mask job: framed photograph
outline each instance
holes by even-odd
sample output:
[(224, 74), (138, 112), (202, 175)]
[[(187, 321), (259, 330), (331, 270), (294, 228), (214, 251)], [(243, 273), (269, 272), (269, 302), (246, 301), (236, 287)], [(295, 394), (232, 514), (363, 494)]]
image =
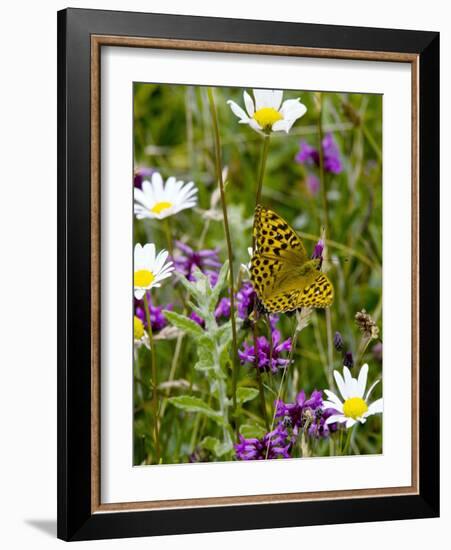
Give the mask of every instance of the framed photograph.
[(58, 13), (59, 355), (58, 380), (58, 537), (75, 540), (433, 517), (439, 514), (438, 202), (439, 198), (439, 34), (431, 32), (70, 9)]

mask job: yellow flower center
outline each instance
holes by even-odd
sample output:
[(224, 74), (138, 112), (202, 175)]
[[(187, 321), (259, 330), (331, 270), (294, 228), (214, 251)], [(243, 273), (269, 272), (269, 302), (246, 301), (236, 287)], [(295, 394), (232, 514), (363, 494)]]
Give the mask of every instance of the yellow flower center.
[(164, 211), (172, 207), (174, 205), (170, 202), (164, 201), (160, 202), (158, 202), (149, 210), (155, 214), (159, 214)]
[(366, 403), (362, 398), (358, 397), (354, 397), (346, 400), (343, 405), (343, 412), (346, 417), (356, 419), (362, 416), (366, 412), (368, 411), (368, 407)]
[(141, 320), (136, 316), (134, 316), (134, 339), (136, 340), (140, 340), (144, 335), (144, 326)]
[(254, 113), (253, 117), (257, 122), (263, 129), (271, 129), (273, 124), (283, 118), (281, 114), (276, 109), (269, 107), (265, 107), (258, 110)]
[(134, 272), (134, 286), (137, 287), (145, 288), (149, 288), (151, 284), (154, 279), (154, 276), (152, 272), (148, 270), (139, 270)]

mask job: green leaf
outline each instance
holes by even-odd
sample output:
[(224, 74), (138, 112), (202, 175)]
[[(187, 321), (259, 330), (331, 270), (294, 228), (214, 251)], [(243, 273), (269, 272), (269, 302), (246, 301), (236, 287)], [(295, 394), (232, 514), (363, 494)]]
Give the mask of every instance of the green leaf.
[(261, 426), (252, 424), (242, 424), (240, 427), (240, 433), (243, 437), (247, 439), (250, 438), (262, 438), (265, 434), (266, 433), (265, 429)]
[(211, 436), (207, 436), (200, 442), (200, 446), (214, 453), (218, 457), (220, 457), (231, 451), (233, 449), (233, 445), (231, 441), (222, 442), (216, 438)]
[(215, 421), (218, 425), (223, 425), (223, 418), (220, 412), (213, 409), (206, 404), (202, 399), (193, 396), (183, 395), (185, 396), (180, 396), (169, 398), (168, 402), (178, 408), (188, 412), (194, 412), (201, 413), (205, 415)]
[(198, 281), (192, 282), (185, 278), (187, 277), (181, 276), (178, 280), (182, 285), (188, 292), (189, 294), (193, 296), (198, 300), (201, 295), (201, 291), (199, 288)]
[(237, 390), (237, 400), (239, 404), (241, 404), (245, 402), (253, 400), (259, 393), (258, 389), (253, 388), (239, 387)]
[(216, 438), (211, 436), (207, 436), (201, 441), (199, 445), (203, 448), (214, 453), (216, 448), (220, 443), (220, 441)]
[(210, 294), (209, 307), (210, 312), (213, 312), (215, 309), (221, 293), (225, 285), (227, 278), (229, 265), (229, 261), (225, 261), (219, 273), (217, 282), (216, 283)]
[(197, 323), (185, 316), (169, 310), (164, 310), (163, 312), (168, 321), (174, 326), (185, 332), (197, 337), (204, 335), (204, 331)]
[(223, 346), (220, 348), (219, 355), (219, 360), (221, 368), (223, 372), (226, 372), (228, 365), (231, 364), (230, 351), (230, 350), (229, 346)]
[(230, 440), (222, 443), (219, 443), (215, 448), (215, 452), (216, 456), (220, 457), (228, 453), (233, 449), (233, 445)]
[(229, 344), (232, 339), (232, 331), (231, 322), (229, 321), (218, 327), (218, 328), (215, 332), (215, 336), (219, 342), (220, 346), (224, 346)]

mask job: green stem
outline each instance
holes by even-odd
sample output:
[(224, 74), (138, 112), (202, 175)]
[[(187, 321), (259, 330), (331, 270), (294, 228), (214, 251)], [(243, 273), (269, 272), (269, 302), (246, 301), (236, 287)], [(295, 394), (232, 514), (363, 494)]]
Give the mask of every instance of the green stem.
[[(169, 382), (174, 381), (180, 355), (184, 334), (180, 334), (177, 338), (173, 357), (172, 358), (169, 376), (168, 379)], [(164, 418), (164, 413), (166, 409), (167, 403), (167, 399), (163, 401), (161, 408), (160, 416)], [(170, 387), (165, 391), (166, 398), (169, 397), (170, 391)]]
[(170, 252), (171, 257), (173, 257), (173, 243), (171, 229), (170, 227), (168, 218), (164, 218), (163, 223), (163, 225), (167, 242), (168, 248), (169, 254)]
[(260, 165), (257, 185), (256, 200), (256, 207), (261, 201), (261, 195), (263, 183), (264, 176), (268, 154), (269, 146), (270, 134), (265, 134), (263, 141), (263, 145), (261, 155)]
[(349, 449), (350, 444), (352, 436), (354, 429), (354, 427), (350, 428), (349, 427), (346, 440), (344, 448), (342, 452), (342, 455), (346, 455)]
[(269, 431), (269, 423), (267, 415), (267, 409), (266, 405), (264, 389), (262, 381), (262, 377), (258, 363), (258, 349), (257, 326), (257, 321), (255, 318), (253, 325), (253, 332), (254, 354), (254, 364), (259, 391), (260, 403), (261, 408), (263, 417), (267, 431)]
[(232, 396), (233, 407), (235, 415), (236, 431), (238, 437), (239, 428), (238, 418), (236, 418), (237, 406), (237, 382), (239, 365), (238, 362), (235, 305), (234, 275), (232, 246), (228, 221), (227, 209), (222, 171), (222, 166), (219, 131), (216, 108), (212, 88), (208, 88), (208, 97), (213, 125), (215, 148), (215, 161), (216, 173), (220, 191), (223, 216), (224, 230), (226, 239), (229, 263), (229, 277), (230, 297), (231, 317), (233, 356)]
[(154, 430), (157, 464), (160, 464), (160, 455), (159, 425), (158, 402), (158, 396), (157, 389), (158, 387), (155, 349), (151, 324), (149, 305), (147, 295), (147, 291), (144, 295), (144, 303), (148, 330), (150, 349), (151, 362), (152, 382), (153, 389), (152, 394), (152, 407), (155, 425)]
[(324, 220), (323, 222), (326, 228), (329, 229), (329, 220), (328, 209), (327, 196), (326, 181), (324, 169), (323, 139), (322, 117), (323, 107), (323, 99), (322, 94), (320, 94), (319, 103), (318, 123), (319, 146), (319, 160), (320, 182), (322, 202)]
[(382, 163), (383, 159), (381, 150), (374, 138), (370, 132), (364, 124), (362, 124), (362, 131), (366, 139), (378, 158), (379, 162)]
[[(261, 378), (261, 374), (258, 362), (258, 348), (257, 325), (258, 317), (257, 304), (255, 301), (254, 308), (254, 320), (253, 333), (254, 355), (254, 366), (258, 383), (261, 407), (266, 428), (269, 432), (269, 421), (268, 423), (266, 404), (264, 390)], [(262, 151), (261, 154), (258, 178), (257, 182), (256, 201), (255, 205), (258, 206), (261, 201), (261, 195), (269, 147), (269, 134), (266, 134), (263, 139)], [(255, 252), (255, 238), (253, 233), (252, 240), (252, 248)], [(271, 356), (272, 354), (272, 344), (271, 346)]]
[(343, 438), (344, 428), (340, 427), (339, 430), (339, 443), (338, 448), (339, 446), (339, 452), (341, 456), (343, 453)]
[(333, 383), (333, 343), (332, 330), (331, 313), (329, 307), (325, 311), (326, 323), (327, 345), (327, 353), (328, 361), (327, 372), (327, 376), (329, 388), (331, 388)]
[(371, 336), (369, 337), (362, 336), (362, 338), (358, 349), (356, 354), (355, 361), (355, 365), (359, 365), (362, 360), (365, 353), (368, 347), (368, 346), (373, 339)]

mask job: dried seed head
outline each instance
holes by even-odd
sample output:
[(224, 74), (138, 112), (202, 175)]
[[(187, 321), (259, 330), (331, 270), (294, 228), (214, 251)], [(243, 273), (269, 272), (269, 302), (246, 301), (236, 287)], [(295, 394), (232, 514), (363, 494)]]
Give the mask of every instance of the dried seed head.
[(374, 339), (378, 338), (379, 334), (379, 330), (376, 324), (372, 319), (370, 315), (363, 309), (355, 314), (355, 320), (359, 328), (365, 337)]
[(303, 426), (306, 430), (308, 428), (314, 419), (314, 415), (312, 410), (309, 408), (308, 408), (304, 410), (302, 414), (303, 420)]

